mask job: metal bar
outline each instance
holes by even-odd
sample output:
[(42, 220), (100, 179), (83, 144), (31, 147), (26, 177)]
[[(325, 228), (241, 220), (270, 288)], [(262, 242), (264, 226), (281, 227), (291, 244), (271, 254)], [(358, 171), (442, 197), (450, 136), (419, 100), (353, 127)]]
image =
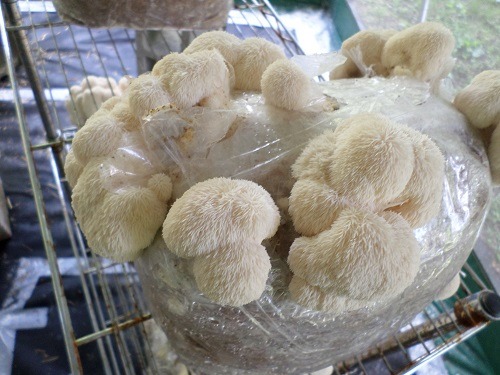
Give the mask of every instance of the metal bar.
[(429, 0), (422, 0), (422, 8), (420, 17), (420, 21), (419, 22), (421, 23), (426, 21), (429, 7)]
[[(81, 285), (82, 283), (82, 289), (86, 300), (91, 323), (92, 327), (95, 331), (99, 330), (99, 326), (97, 320), (93, 307), (92, 300), (89, 303), (90, 295), (87, 283), (84, 274), (82, 265), (78, 254), (76, 242), (71, 227), (71, 221), (65, 195), (66, 190), (62, 186), (57, 166), (53, 157), (51, 157), (51, 165), (55, 180), (56, 186), (62, 209), (62, 211), (67, 231), (73, 252), (74, 255), (77, 260), (77, 266), (79, 270)], [(97, 344), (103, 364), (105, 374), (111, 374), (111, 370), (108, 358), (104, 348), (103, 343), (100, 339)]]
[[(101, 326), (105, 328), (105, 322), (104, 313), (100, 299), (99, 300), (96, 284), (93, 277), (89, 277), (89, 282), (90, 286), (91, 294), (94, 299), (95, 303), (91, 300), (87, 300), (87, 302), (96, 307), (97, 314)], [(73, 221), (76, 236), (78, 241), (79, 247), (80, 252), (85, 262), (87, 270), (90, 264), (87, 254), (84, 242), (83, 236), (77, 225), (75, 221)], [(114, 373), (120, 373), (119, 368), (118, 362), (116, 356), (113, 344), (110, 336), (106, 336), (105, 340), (109, 351), (109, 357), (113, 366)]]
[(420, 367), (437, 357), (442, 355), (454, 347), (461, 342), (465, 341), (470, 337), (474, 335), (486, 327), (489, 323), (483, 323), (468, 330), (461, 334), (457, 334), (451, 339), (449, 341), (438, 346), (429, 353), (417, 359), (411, 364), (403, 369), (401, 369), (399, 373), (400, 375), (411, 374), (415, 373)]
[[(267, 0), (262, 0), (262, 1), (270, 11), (273, 15), (273, 16), (283, 28), (285, 30), (286, 30), (288, 35), (295, 46), (296, 46), (298, 54), (305, 54), (295, 37), (291, 34), (285, 26), (283, 22), (276, 11), (275, 10), (271, 3)], [(257, 0), (253, 0), (254, 2)]]
[[(24, 30), (19, 30), (12, 33), (12, 37), (15, 41), (18, 51), (32, 88), (34, 97), (37, 104), (44, 127), (49, 141), (55, 140), (60, 136), (53, 126), (49, 108), (46, 101), (43, 88), (36, 70), (36, 65), (31, 55), (28, 41)], [(4, 0), (3, 2), (6, 13), (11, 23), (15, 26), (21, 25), (21, 18), (17, 6), (17, 0)]]
[[(4, 54), (8, 73), (14, 93), (14, 100), (20, 131), (22, 143), (26, 159), (30, 181), (32, 187), (34, 200), (41, 232), (43, 243), (51, 273), (51, 279), (57, 306), (70, 367), (72, 374), (78, 374), (82, 373), (82, 368), (78, 351), (74, 344), (74, 333), (68, 307), (53, 241), (51, 233), (48, 224), (40, 183), (38, 179), (34, 159), (32, 154), (29, 133), (24, 115), (21, 99), (18, 92), (18, 87), (13, 64), (13, 59), (5, 25), (4, 12), (0, 18), (0, 31)], [(5, 3), (8, 8), (16, 5), (12, 3)]]
[(481, 279), (472, 268), (469, 264), (466, 263), (463, 267), (470, 275), (474, 281), (480, 288), (484, 290), (486, 289), (490, 289)]
[(67, 26), (66, 22), (62, 21), (58, 21), (60, 22), (40, 23), (28, 25), (8, 26), (7, 29), (8, 32), (20, 31), (24, 30), (37, 29), (41, 29), (46, 28), (50, 26)]
[(84, 336), (76, 340), (76, 344), (79, 346), (87, 344), (105, 336), (113, 333), (117, 333), (117, 332), (136, 325), (152, 318), (151, 314), (147, 314), (140, 317), (126, 321), (122, 323), (114, 325), (105, 329), (94, 333), (89, 335)]
[(73, 141), (71, 140), (60, 139), (60, 140), (49, 142), (47, 142), (31, 146), (31, 150), (35, 151), (50, 148), (54, 148), (58, 149), (62, 146), (67, 143), (71, 143)]

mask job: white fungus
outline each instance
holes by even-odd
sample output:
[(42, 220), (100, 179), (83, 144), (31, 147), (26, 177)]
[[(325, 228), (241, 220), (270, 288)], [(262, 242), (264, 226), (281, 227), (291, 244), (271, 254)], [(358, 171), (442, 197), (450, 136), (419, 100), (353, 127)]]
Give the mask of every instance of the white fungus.
[(277, 60), (286, 58), (285, 54), (279, 46), (264, 39), (260, 38), (248, 38), (243, 41), (241, 45), (241, 50), (238, 61), (233, 65), (235, 74), (235, 88), (239, 90), (261, 91), (261, 82), (262, 76), (268, 66)]
[(388, 70), (391, 75), (407, 75), (426, 82), (434, 83), (439, 79), (445, 77), (451, 70), (454, 64), (451, 54), (455, 46), (455, 40), (449, 29), (439, 23), (433, 22), (423, 22), (408, 28), (395, 34), (387, 40), (382, 53), (382, 63)]
[(343, 55), (347, 57), (346, 62), (335, 69), (330, 74), (330, 79), (353, 78), (361, 77), (366, 75), (371, 76), (375, 75), (380, 76), (387, 76), (388, 72), (386, 67), (382, 65), (381, 58), (383, 48), (388, 39), (396, 33), (396, 30), (385, 29), (365, 30), (358, 32), (343, 42), (341, 50)]
[(235, 65), (239, 58), (239, 54), (242, 47), (242, 40), (233, 35), (223, 31), (212, 31), (203, 33), (194, 39), (184, 51), (185, 54), (190, 54), (196, 52), (207, 50), (215, 50), (219, 51), (226, 61), (233, 66)]
[(226, 243), (240, 243), (244, 238), (259, 244), (264, 239), (273, 236), (278, 227), (280, 218), (278, 210), (271, 197), (262, 187), (250, 181), (238, 180), (233, 180), (225, 178), (215, 178), (198, 183), (192, 187), (174, 202), (163, 225), (163, 237), (169, 249), (177, 255), (183, 257), (189, 257), (206, 254)]
[(267, 279), (271, 268), (270, 260), (265, 248), (261, 245), (247, 240), (240, 243), (225, 245), (206, 255), (196, 257), (193, 266), (193, 272), (199, 289), (205, 296), (221, 305), (241, 306), (260, 298), (265, 288)]
[(285, 59), (281, 59), (272, 63), (265, 71), (262, 76), (261, 86), (263, 95), (267, 103), (277, 107), (292, 111), (299, 110), (307, 105), (311, 98), (311, 91), (312, 91), (310, 78), (294, 63)]

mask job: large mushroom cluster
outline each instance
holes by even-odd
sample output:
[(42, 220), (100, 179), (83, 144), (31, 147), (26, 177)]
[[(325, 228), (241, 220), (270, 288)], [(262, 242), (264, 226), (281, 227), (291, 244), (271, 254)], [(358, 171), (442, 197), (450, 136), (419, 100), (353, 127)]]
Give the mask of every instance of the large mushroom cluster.
[(291, 247), (288, 260), (294, 276), (290, 285), (290, 293), (299, 303), (314, 309), (340, 312), (365, 306), (369, 301), (389, 299), (399, 294), (414, 280), (419, 268), (419, 246), (411, 230), (425, 224), (439, 212), (444, 174), (444, 159), (436, 145), (426, 136), (410, 128), (392, 122), (382, 115), (362, 114), (347, 119), (333, 131), (329, 131), (310, 142), (292, 168), (296, 182), (290, 195), (290, 212), (296, 230), (303, 236), (296, 239)]
[[(269, 257), (261, 242), (275, 234), (280, 223), (280, 215), (272, 195), (254, 182), (221, 178), (199, 181), (181, 196), (174, 189), (182, 178), (173, 157), (158, 145), (148, 132), (150, 125), (146, 120), (161, 109), (169, 109), (169, 131), (161, 136), (185, 148), (196, 147), (194, 140), (210, 138), (207, 134), (193, 134), (184, 126), (192, 110), (231, 112), (235, 93), (243, 91), (260, 93), (267, 106), (289, 113), (304, 113), (317, 94), (314, 81), (277, 46), (260, 38), (239, 39), (221, 30), (202, 34), (182, 53), (172, 53), (157, 62), (151, 71), (132, 80), (121, 96), (107, 99), (76, 134), (65, 164), (67, 180), (73, 188), (72, 203), (76, 217), (92, 249), (98, 254), (119, 261), (132, 261), (138, 258), (163, 224), (163, 238), (170, 251), (182, 258), (193, 259), (193, 276), (201, 293), (222, 305), (240, 306), (258, 299), (265, 289), (270, 267)], [(299, 237), (293, 242), (288, 260), (295, 275), (290, 285), (291, 297), (306, 307), (339, 313), (363, 306), (372, 301), (393, 298), (411, 284), (419, 268), (419, 247), (411, 231), (430, 221), (439, 211), (443, 178), (443, 158), (437, 146), (423, 134), (375, 114), (364, 114), (343, 121), (335, 131), (331, 130), (310, 142), (293, 166), (292, 174), (297, 180), (290, 194), (289, 211)], [(364, 75), (407, 75), (434, 85), (451, 69), (454, 40), (447, 29), (438, 24), (424, 23), (398, 33), (391, 31), (360, 32), (346, 41), (342, 49), (348, 60), (330, 73), (333, 79)], [(216, 119), (199, 130), (221, 127), (217, 140), (231, 138), (231, 119), (224, 129)], [(171, 196), (176, 199), (167, 215)], [(287, 203), (279, 205), (286, 211)]]

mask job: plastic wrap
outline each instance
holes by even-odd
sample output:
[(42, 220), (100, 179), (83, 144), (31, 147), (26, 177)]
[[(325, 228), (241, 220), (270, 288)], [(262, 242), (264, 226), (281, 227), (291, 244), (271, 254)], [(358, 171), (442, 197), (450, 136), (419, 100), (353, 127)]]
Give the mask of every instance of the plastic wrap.
[[(160, 156), (158, 163), (169, 166), (174, 185), (174, 200), (195, 183), (216, 176), (222, 176), (253, 180), (262, 185), (272, 196), (281, 210), (282, 222), (277, 234), (264, 243), (271, 258), (272, 268), (265, 292), (259, 300), (238, 308), (220, 306), (205, 298), (198, 290), (192, 274), (192, 261), (179, 258), (168, 251), (160, 234), (136, 262), (141, 281), (155, 320), (165, 330), (174, 349), (186, 364), (207, 373), (291, 374), (315, 371), (360, 352), (406, 324), (438, 295), (439, 291), (452, 280), (469, 255), (488, 207), (491, 191), (487, 160), (481, 141), (467, 125), (465, 118), (449, 103), (430, 94), (426, 84), (405, 78), (364, 78), (352, 80), (339, 80), (317, 84), (327, 98), (316, 102), (300, 113), (281, 110), (266, 105), (259, 94), (236, 94), (229, 109), (217, 110), (197, 107), (181, 112), (172, 108), (160, 110), (146, 118), (141, 129), (150, 153)], [(289, 168), (310, 138), (335, 127), (340, 119), (362, 112), (380, 112), (397, 122), (410, 126), (430, 136), (441, 150), (445, 158), (445, 177), (441, 209), (439, 215), (423, 227), (416, 230), (415, 235), (421, 247), (421, 265), (416, 279), (400, 296), (385, 302), (374, 303), (356, 311), (338, 316), (302, 308), (290, 299), (288, 285), (292, 275), (286, 263), (289, 246), (297, 236), (287, 213), (287, 201), (293, 182)], [(341, 108), (334, 111), (334, 97)]]
[(225, 25), (228, 13), (232, 6), (232, 0), (187, 0), (183, 1), (169, 0), (127, 0), (123, 1), (107, 0), (89, 0), (85, 1), (75, 0), (53, 0), (54, 4), (60, 16), (68, 22), (94, 27), (127, 27), (139, 29), (158, 29), (171, 28), (180, 29), (184, 28), (195, 29), (218, 29)]

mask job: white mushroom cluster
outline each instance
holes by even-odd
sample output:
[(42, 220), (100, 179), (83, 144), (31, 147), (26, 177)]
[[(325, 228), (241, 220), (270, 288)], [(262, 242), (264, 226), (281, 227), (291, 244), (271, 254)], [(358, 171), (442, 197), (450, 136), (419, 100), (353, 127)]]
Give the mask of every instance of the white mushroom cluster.
[(488, 151), (488, 155), (492, 179), (496, 185), (500, 185), (500, 70), (488, 70), (481, 73), (474, 77), (470, 84), (458, 93), (454, 100), (455, 107), (465, 115), (472, 126), (482, 129)]
[(425, 224), (439, 212), (444, 174), (444, 159), (436, 145), (425, 135), (378, 114), (360, 114), (343, 121), (335, 131), (328, 131), (310, 142), (292, 168), (296, 182), (291, 192), (289, 209), (295, 229), (302, 235), (291, 246), (288, 261), (294, 276), (289, 287), (292, 297), (299, 303), (309, 308), (339, 313), (365, 306), (371, 301), (385, 300), (396, 296), (412, 283), (419, 269), (419, 246), (411, 230)]
[(124, 77), (120, 79), (118, 84), (114, 78), (88, 76), (82, 80), (80, 84), (71, 86), (70, 91), (70, 96), (65, 100), (65, 105), (70, 117), (71, 122), (79, 128), (83, 126), (87, 120), (99, 109), (104, 102), (114, 96), (121, 96), (128, 86), (130, 82), (129, 77)]
[(277, 231), (280, 221), (279, 211), (269, 193), (260, 186), (250, 181), (224, 178), (215, 178), (198, 183), (183, 194), (172, 206), (163, 225), (163, 238), (170, 251), (183, 258), (194, 258), (193, 273), (200, 291), (212, 300), (222, 305), (241, 306), (259, 298), (264, 291), (271, 265), (266, 249), (260, 244), (264, 239), (272, 237)]
[(392, 30), (372, 30), (360, 31), (342, 43), (342, 53), (347, 57), (347, 61), (330, 73), (330, 79), (353, 78), (364, 76), (410, 76), (422, 81), (435, 85), (450, 72), (454, 65), (454, 59), (450, 56), (455, 46), (455, 40), (451, 32), (442, 24), (434, 22), (423, 22), (399, 32)]
[[(155, 64), (151, 73), (144, 74), (128, 82), (128, 78), (118, 85), (111, 79), (104, 82), (102, 78), (90, 77), (78, 87), (72, 89), (73, 101), (85, 107), (82, 113), (88, 118), (83, 126), (75, 135), (72, 148), (67, 157), (65, 167), (67, 179), (73, 190), (72, 202), (75, 214), (91, 248), (97, 253), (118, 261), (132, 261), (151, 243), (167, 212), (167, 203), (172, 194), (171, 167), (168, 162), (171, 158), (160, 155), (166, 150), (152, 148), (143, 131), (143, 120), (153, 109), (169, 107), (179, 115), (193, 107), (201, 106), (216, 109), (227, 108), (231, 99), (231, 90), (236, 86), (241, 89), (259, 90), (263, 71), (276, 60), (286, 58), (278, 46), (259, 38), (254, 38), (243, 41), (227, 33), (218, 31), (201, 34), (183, 54), (171, 53)], [(189, 142), (190, 136), (183, 134), (184, 129), (173, 129), (171, 136), (183, 137), (182, 142)], [(93, 111), (87, 109), (91, 100)]]

